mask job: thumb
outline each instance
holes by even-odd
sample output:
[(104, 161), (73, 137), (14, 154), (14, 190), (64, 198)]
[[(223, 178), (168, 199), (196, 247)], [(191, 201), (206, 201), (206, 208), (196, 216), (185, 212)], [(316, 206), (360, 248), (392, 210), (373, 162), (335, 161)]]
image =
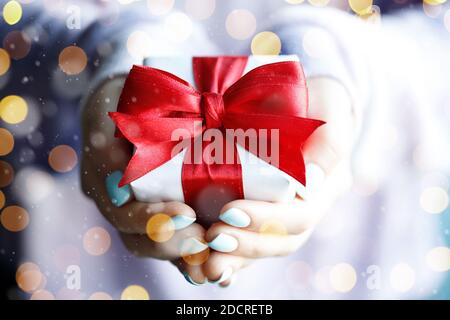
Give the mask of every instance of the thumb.
[(309, 102), (308, 117), (325, 121), (326, 123), (318, 128), (309, 138), (303, 147), (303, 152), (306, 168), (307, 188), (311, 190), (323, 184), (324, 180), (334, 173), (339, 166), (344, 162), (349, 162), (352, 148), (355, 140), (355, 119), (353, 113), (352, 101), (346, 88), (338, 81), (332, 78), (322, 77), (310, 78), (308, 82), (309, 96)]

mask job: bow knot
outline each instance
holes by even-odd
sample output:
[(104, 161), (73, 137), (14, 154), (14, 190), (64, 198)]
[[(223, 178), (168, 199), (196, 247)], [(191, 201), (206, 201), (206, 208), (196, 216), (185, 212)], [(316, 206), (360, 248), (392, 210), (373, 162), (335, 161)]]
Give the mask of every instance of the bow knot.
[[(119, 136), (123, 136), (135, 146), (136, 150), (119, 184), (120, 187), (133, 181), (164, 164), (172, 158), (175, 150), (181, 151), (178, 139), (173, 140), (173, 133), (181, 129), (188, 133), (190, 145), (186, 153), (185, 159), (189, 159), (197, 141), (202, 142), (202, 151), (208, 150), (216, 162), (203, 161), (199, 163), (185, 162), (182, 168), (182, 183), (185, 202), (195, 207), (196, 201), (205, 195), (206, 186), (219, 185), (221, 190), (233, 190), (229, 200), (243, 198), (242, 174), (239, 159), (227, 163), (228, 158), (235, 159), (226, 146), (220, 150), (220, 143), (212, 145), (215, 141), (202, 141), (198, 136), (197, 124), (202, 121), (204, 130), (211, 128), (228, 129), (242, 132), (244, 139), (237, 139), (234, 143), (235, 155), (238, 144), (256, 156), (267, 160), (267, 154), (259, 150), (265, 145), (267, 150), (278, 152), (277, 167), (301, 183), (306, 184), (305, 167), (301, 150), (305, 140), (324, 122), (307, 118), (308, 95), (303, 70), (298, 62), (288, 61), (269, 64), (258, 67), (244, 74), (244, 70), (247, 64), (247, 57), (194, 57), (193, 62), (193, 72), (196, 88), (174, 75), (162, 70), (146, 67), (134, 66), (127, 79), (119, 101), (118, 112), (110, 113), (119, 130)], [(248, 129), (256, 133), (258, 148), (250, 148), (245, 136)], [(270, 130), (277, 130), (278, 135), (266, 134)], [(277, 149), (271, 149), (273, 144)]]
[(222, 128), (222, 121), (224, 113), (224, 106), (223, 97), (221, 94), (209, 92), (206, 92), (201, 94), (201, 106), (203, 118), (205, 119), (205, 123), (206, 129), (215, 128)]

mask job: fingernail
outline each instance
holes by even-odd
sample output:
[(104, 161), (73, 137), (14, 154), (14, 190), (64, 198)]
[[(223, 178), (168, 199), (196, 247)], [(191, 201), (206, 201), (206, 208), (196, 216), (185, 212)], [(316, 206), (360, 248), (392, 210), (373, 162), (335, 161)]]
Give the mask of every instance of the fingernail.
[(182, 215), (177, 215), (173, 217), (172, 218), (172, 222), (174, 223), (175, 229), (176, 230), (184, 229), (185, 228), (193, 223), (196, 219), (194, 218)]
[(130, 186), (126, 185), (120, 188), (118, 186), (119, 182), (122, 178), (123, 174), (121, 171), (115, 171), (108, 175), (105, 180), (106, 182), (106, 187), (107, 193), (113, 205), (117, 207), (121, 206), (129, 200), (131, 196)]
[(199, 253), (208, 248), (208, 246), (197, 239), (193, 237), (184, 240), (181, 247), (181, 251), (182, 255), (190, 255)]
[(209, 247), (217, 251), (224, 252), (231, 252), (237, 249), (238, 245), (238, 243), (237, 239), (231, 236), (226, 234), (220, 233), (215, 239), (208, 243)]
[(219, 283), (219, 288), (227, 288), (231, 286), (235, 281), (236, 277), (237, 276), (232, 274), (229, 280), (227, 285), (223, 285), (222, 283)]
[(221, 276), (218, 280), (212, 281), (210, 281), (208, 280), (209, 283), (214, 284), (219, 283), (219, 284), (227, 280), (232, 276), (233, 272), (233, 271), (232, 267), (227, 267), (223, 272)]
[(190, 277), (188, 273), (184, 272), (183, 271), (184, 278), (185, 276), (186, 281), (193, 285), (198, 286), (205, 284), (203, 283), (199, 283), (195, 281)]
[(246, 227), (250, 224), (251, 220), (249, 216), (242, 210), (237, 208), (231, 208), (220, 214), (219, 219), (225, 223), (226, 223), (232, 226), (241, 228)]

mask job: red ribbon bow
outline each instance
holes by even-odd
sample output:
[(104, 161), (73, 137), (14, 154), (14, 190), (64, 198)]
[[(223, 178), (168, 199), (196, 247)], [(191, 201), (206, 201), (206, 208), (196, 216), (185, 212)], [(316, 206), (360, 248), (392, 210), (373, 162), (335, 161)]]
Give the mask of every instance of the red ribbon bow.
[[(227, 129), (254, 129), (279, 130), (279, 168), (305, 185), (305, 167), (301, 149), (304, 142), (323, 121), (306, 118), (307, 114), (308, 97), (306, 83), (302, 67), (298, 62), (281, 62), (264, 65), (253, 70), (242, 76), (248, 57), (222, 57), (193, 57), (193, 72), (197, 91), (185, 81), (167, 72), (150, 67), (134, 66), (128, 76), (119, 101), (118, 112), (111, 112), (110, 115), (120, 131), (118, 135), (122, 135), (135, 146), (136, 150), (127, 167), (119, 186), (130, 183), (171, 159), (173, 148), (180, 142), (171, 140), (173, 131), (181, 128), (189, 132), (190, 148), (206, 129), (217, 128), (223, 132)], [(230, 190), (233, 199), (244, 198), (240, 161), (232, 163), (207, 163), (203, 161), (199, 164), (183, 162), (182, 173), (182, 185), (186, 203), (194, 205), (199, 194), (208, 184), (219, 185)], [(247, 144), (241, 146), (258, 156)], [(271, 145), (271, 135), (268, 133), (266, 144)], [(201, 123), (202, 128), (195, 128), (196, 123)], [(203, 148), (211, 142), (202, 142)], [(191, 152), (187, 152), (185, 157), (192, 156)]]

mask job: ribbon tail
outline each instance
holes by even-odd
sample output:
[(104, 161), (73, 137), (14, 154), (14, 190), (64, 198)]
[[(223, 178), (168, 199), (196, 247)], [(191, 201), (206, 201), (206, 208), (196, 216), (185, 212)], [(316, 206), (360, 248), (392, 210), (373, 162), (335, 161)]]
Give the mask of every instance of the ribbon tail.
[(157, 168), (165, 163), (173, 157), (172, 150), (177, 149), (177, 144), (183, 142), (173, 141), (164, 142), (153, 144), (137, 144), (135, 153), (130, 160), (119, 183), (119, 188), (143, 176), (147, 173)]
[[(191, 138), (196, 134), (201, 133), (201, 122), (196, 118), (165, 118), (161, 117), (145, 118), (112, 111), (109, 115), (125, 138), (134, 145), (136, 149), (134, 154), (129, 163), (119, 184), (120, 187), (129, 183), (139, 178), (168, 161), (188, 145)], [(175, 134), (177, 129), (180, 134)]]
[[(317, 128), (325, 123), (324, 121), (293, 116), (287, 116), (267, 114), (253, 114), (244, 116), (236, 115), (227, 115), (225, 123), (226, 128), (235, 129), (241, 129), (248, 132), (248, 130), (256, 130), (258, 142), (258, 149), (251, 148), (248, 141), (241, 142), (237, 139), (239, 144), (251, 153), (288, 174), (301, 183), (306, 186), (305, 164), (302, 152), (302, 148), (305, 142), (308, 138)], [(263, 144), (266, 148), (265, 154), (261, 154), (261, 147)], [(270, 152), (270, 158), (268, 155), (268, 149)], [(278, 151), (278, 155), (273, 153)]]

